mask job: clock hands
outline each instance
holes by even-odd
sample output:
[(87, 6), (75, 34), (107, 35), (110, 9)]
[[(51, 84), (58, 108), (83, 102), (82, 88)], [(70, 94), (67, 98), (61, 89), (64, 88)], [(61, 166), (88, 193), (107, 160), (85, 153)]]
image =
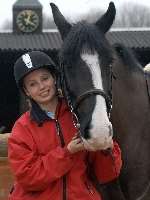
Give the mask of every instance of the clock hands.
[(31, 25), (35, 26), (35, 24), (31, 21), (27, 19), (25, 19), (26, 26), (27, 25)]
[(35, 26), (35, 25), (31, 20), (31, 13), (29, 13), (27, 17), (28, 18), (24, 18), (26, 25), (30, 25)]

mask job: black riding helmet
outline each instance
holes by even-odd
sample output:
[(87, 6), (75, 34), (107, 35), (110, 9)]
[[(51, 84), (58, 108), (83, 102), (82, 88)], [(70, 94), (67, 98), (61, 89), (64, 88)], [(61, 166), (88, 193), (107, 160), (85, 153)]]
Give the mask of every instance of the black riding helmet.
[(19, 88), (23, 89), (22, 87), (23, 82), (23, 78), (31, 72), (40, 68), (46, 68), (50, 70), (50, 71), (56, 75), (59, 73), (58, 68), (57, 70), (56, 66), (52, 60), (48, 55), (43, 52), (39, 51), (31, 51), (33, 52), (28, 52), (23, 55), (17, 59), (17, 60), (14, 65), (14, 75), (16, 83)]

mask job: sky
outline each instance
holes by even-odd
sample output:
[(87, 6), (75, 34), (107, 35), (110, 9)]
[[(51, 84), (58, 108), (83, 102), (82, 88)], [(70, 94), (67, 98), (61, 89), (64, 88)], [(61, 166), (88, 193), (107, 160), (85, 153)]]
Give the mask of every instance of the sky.
[[(43, 12), (50, 16), (51, 16), (51, 10), (49, 4), (51, 2), (55, 3), (59, 8), (61, 11), (65, 16), (66, 17), (70, 18), (70, 21), (75, 21), (77, 17), (81, 14), (86, 14), (90, 9), (94, 9), (94, 8), (98, 9), (98, 7), (101, 11), (102, 7), (105, 11), (108, 7), (109, 3), (112, 0), (39, 0), (43, 6)], [(3, 24), (6, 23), (6, 20), (12, 20), (12, 5), (17, 1), (15, 0), (1, 0), (0, 13), (0, 29), (2, 29)], [(132, 0), (132, 2), (136, 2), (135, 3), (144, 5), (150, 8), (150, 0)], [(131, 0), (113, 0), (114, 4), (115, 2), (116, 9), (119, 8), (120, 5), (125, 2), (129, 2), (130, 5)]]

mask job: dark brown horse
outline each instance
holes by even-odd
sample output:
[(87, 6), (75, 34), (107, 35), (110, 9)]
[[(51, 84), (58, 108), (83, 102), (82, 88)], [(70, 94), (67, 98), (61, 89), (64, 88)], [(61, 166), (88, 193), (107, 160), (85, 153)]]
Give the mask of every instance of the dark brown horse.
[(120, 59), (116, 59), (113, 65), (112, 94), (113, 99), (112, 110), (112, 121), (114, 130), (114, 134), (116, 138), (119, 142), (121, 146), (123, 157), (124, 162), (122, 171), (120, 179), (121, 187), (127, 200), (145, 200), (150, 199), (150, 158), (149, 160), (150, 152), (150, 97), (149, 93), (150, 89), (150, 76), (145, 72), (143, 70), (131, 51), (124, 47), (119, 44), (116, 48), (118, 55)]
[[(109, 120), (107, 116), (107, 110), (109, 113), (109, 97), (112, 83), (112, 90), (113, 108), (111, 117), (114, 128), (114, 135), (120, 144), (123, 152), (123, 168), (120, 178), (121, 190), (117, 180), (103, 187), (109, 196), (104, 196), (104, 199), (119, 200), (127, 199), (128, 200), (146, 200), (149, 196), (150, 166), (150, 162), (148, 158), (150, 154), (150, 142), (149, 137), (150, 127), (149, 97), (147, 91), (148, 85), (145, 78), (145, 75), (141, 67), (133, 55), (124, 47), (119, 45), (114, 48), (110, 45), (105, 36), (106, 32), (110, 29), (116, 14), (114, 3), (110, 3), (107, 11), (96, 23), (92, 24), (84, 22), (80, 22), (74, 25), (69, 24), (54, 4), (51, 5), (55, 22), (64, 41), (61, 50), (61, 68), (64, 75), (63, 80), (65, 79), (65, 95), (74, 106), (79, 99), (77, 112), (78, 118), (81, 125), (81, 131), (82, 137), (89, 141), (100, 140), (111, 135), (111, 128)], [(113, 78), (111, 83), (111, 74)], [(94, 143), (89, 142), (90, 145)]]

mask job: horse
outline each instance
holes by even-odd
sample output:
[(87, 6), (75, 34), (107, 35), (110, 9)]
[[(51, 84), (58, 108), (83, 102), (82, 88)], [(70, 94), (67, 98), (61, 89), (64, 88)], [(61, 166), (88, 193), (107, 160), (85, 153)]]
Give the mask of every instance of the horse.
[[(150, 118), (147, 118), (144, 124), (145, 115), (149, 116), (148, 110), (149, 106), (146, 83), (145, 79), (145, 75), (136, 59), (122, 46), (112, 47), (106, 38), (106, 34), (112, 25), (115, 18), (116, 11), (114, 3), (110, 2), (108, 9), (95, 23), (90, 24), (84, 21), (79, 22), (76, 24), (70, 25), (55, 4), (51, 3), (54, 20), (63, 40), (63, 44), (61, 49), (60, 56), (61, 67), (63, 76), (61, 82), (61, 86), (63, 82), (64, 93), (72, 109), (77, 115), (77, 123), (79, 120), (80, 126), (81, 136), (86, 139), (84, 141), (88, 146), (93, 146), (95, 142), (112, 136), (112, 128), (111, 121), (113, 125), (114, 136), (121, 146), (124, 163), (120, 178), (121, 189), (117, 181), (105, 187), (108, 194), (109, 195), (103, 199), (113, 199), (122, 200), (126, 199), (135, 200), (139, 199), (146, 200), (147, 197), (143, 197), (149, 189), (149, 163), (146, 159), (142, 161), (142, 158), (148, 157), (149, 150), (148, 149), (149, 144), (147, 139), (145, 147), (144, 145), (144, 141), (140, 141), (142, 134), (148, 137), (148, 124)], [(138, 161), (136, 152), (138, 147), (142, 149), (142, 152), (138, 163)], [(129, 97), (127, 89), (129, 87), (135, 91), (130, 92), (130, 103), (126, 99)], [(110, 110), (110, 97), (112, 94), (112, 105), (111, 118), (109, 118)], [(132, 152), (134, 141), (136, 141), (136, 133), (139, 134), (136, 146)], [(141, 176), (144, 175), (141, 181), (142, 185), (140, 183), (140, 177), (137, 181), (137, 177)], [(129, 82), (124, 74), (126, 72), (127, 76), (130, 81)], [(131, 73), (132, 68), (137, 73)], [(139, 130), (135, 129), (138, 121), (138, 126)], [(130, 111), (133, 107), (134, 109), (130, 115)], [(137, 81), (140, 76), (140, 82)], [(133, 74), (135, 77), (132, 81)], [(145, 129), (143, 124), (147, 126)], [(147, 150), (145, 155), (143, 152)], [(135, 170), (137, 166), (139, 170)], [(120, 82), (122, 78), (124, 81)], [(141, 148), (139, 144), (143, 145)], [(122, 88), (120, 85), (122, 82)]]
[[(63, 42), (62, 46), (60, 50), (60, 57), (61, 73), (62, 77), (58, 86), (61, 85), (65, 94), (64, 95), (69, 103), (71, 110), (75, 116), (75, 124), (80, 124), (80, 132), (85, 144), (90, 148), (94, 148), (95, 142), (97, 146), (100, 141), (109, 138), (112, 134), (112, 127), (111, 123), (109, 119), (110, 109), (111, 79), (111, 66), (113, 59), (113, 49), (107, 40), (105, 35), (112, 25), (115, 18), (116, 11), (114, 3), (111, 2), (107, 10), (102, 17), (97, 20), (96, 23), (90, 24), (84, 21), (78, 22), (77, 24), (71, 25), (64, 17), (56, 5), (52, 3), (51, 4), (52, 11), (55, 23), (61, 35)], [(116, 199), (120, 200), (124, 199), (122, 194), (114, 182), (111, 190), (117, 190), (117, 195), (115, 195)], [(108, 199), (107, 196), (103, 198)], [(114, 198), (114, 192), (113, 195)]]
[(60, 12), (58, 8), (55, 4), (51, 3), (51, 6), (55, 23), (57, 26), (63, 40), (63, 43), (60, 54), (61, 64), (66, 81), (65, 86), (65, 91), (70, 91), (64, 93), (74, 110), (76, 110), (77, 118), (76, 120), (80, 123), (80, 132), (84, 140), (84, 144), (91, 148), (95, 145), (97, 146), (101, 141), (109, 140), (112, 135), (112, 125), (109, 119), (110, 99), (109, 100), (110, 80), (110, 76), (109, 64), (112, 59), (112, 52), (108, 49), (110, 49), (110, 45), (105, 38), (105, 34), (109, 29), (113, 22), (116, 12), (113, 2), (112, 4), (111, 2), (107, 11), (102, 18), (98, 20), (95, 24), (90, 24), (83, 21), (78, 23), (74, 25), (69, 24)]
[(120, 58), (115, 61), (121, 63), (114, 63), (112, 70), (113, 75), (112, 82), (112, 111), (111, 115), (114, 133), (117, 140), (121, 146), (124, 164), (120, 178), (121, 187), (126, 199), (131, 200), (146, 200), (150, 199), (150, 162), (149, 158), (150, 152), (150, 90), (150, 75), (148, 71), (148, 65), (143, 69), (141, 65), (130, 50), (121, 45), (116, 45), (116, 49)]

